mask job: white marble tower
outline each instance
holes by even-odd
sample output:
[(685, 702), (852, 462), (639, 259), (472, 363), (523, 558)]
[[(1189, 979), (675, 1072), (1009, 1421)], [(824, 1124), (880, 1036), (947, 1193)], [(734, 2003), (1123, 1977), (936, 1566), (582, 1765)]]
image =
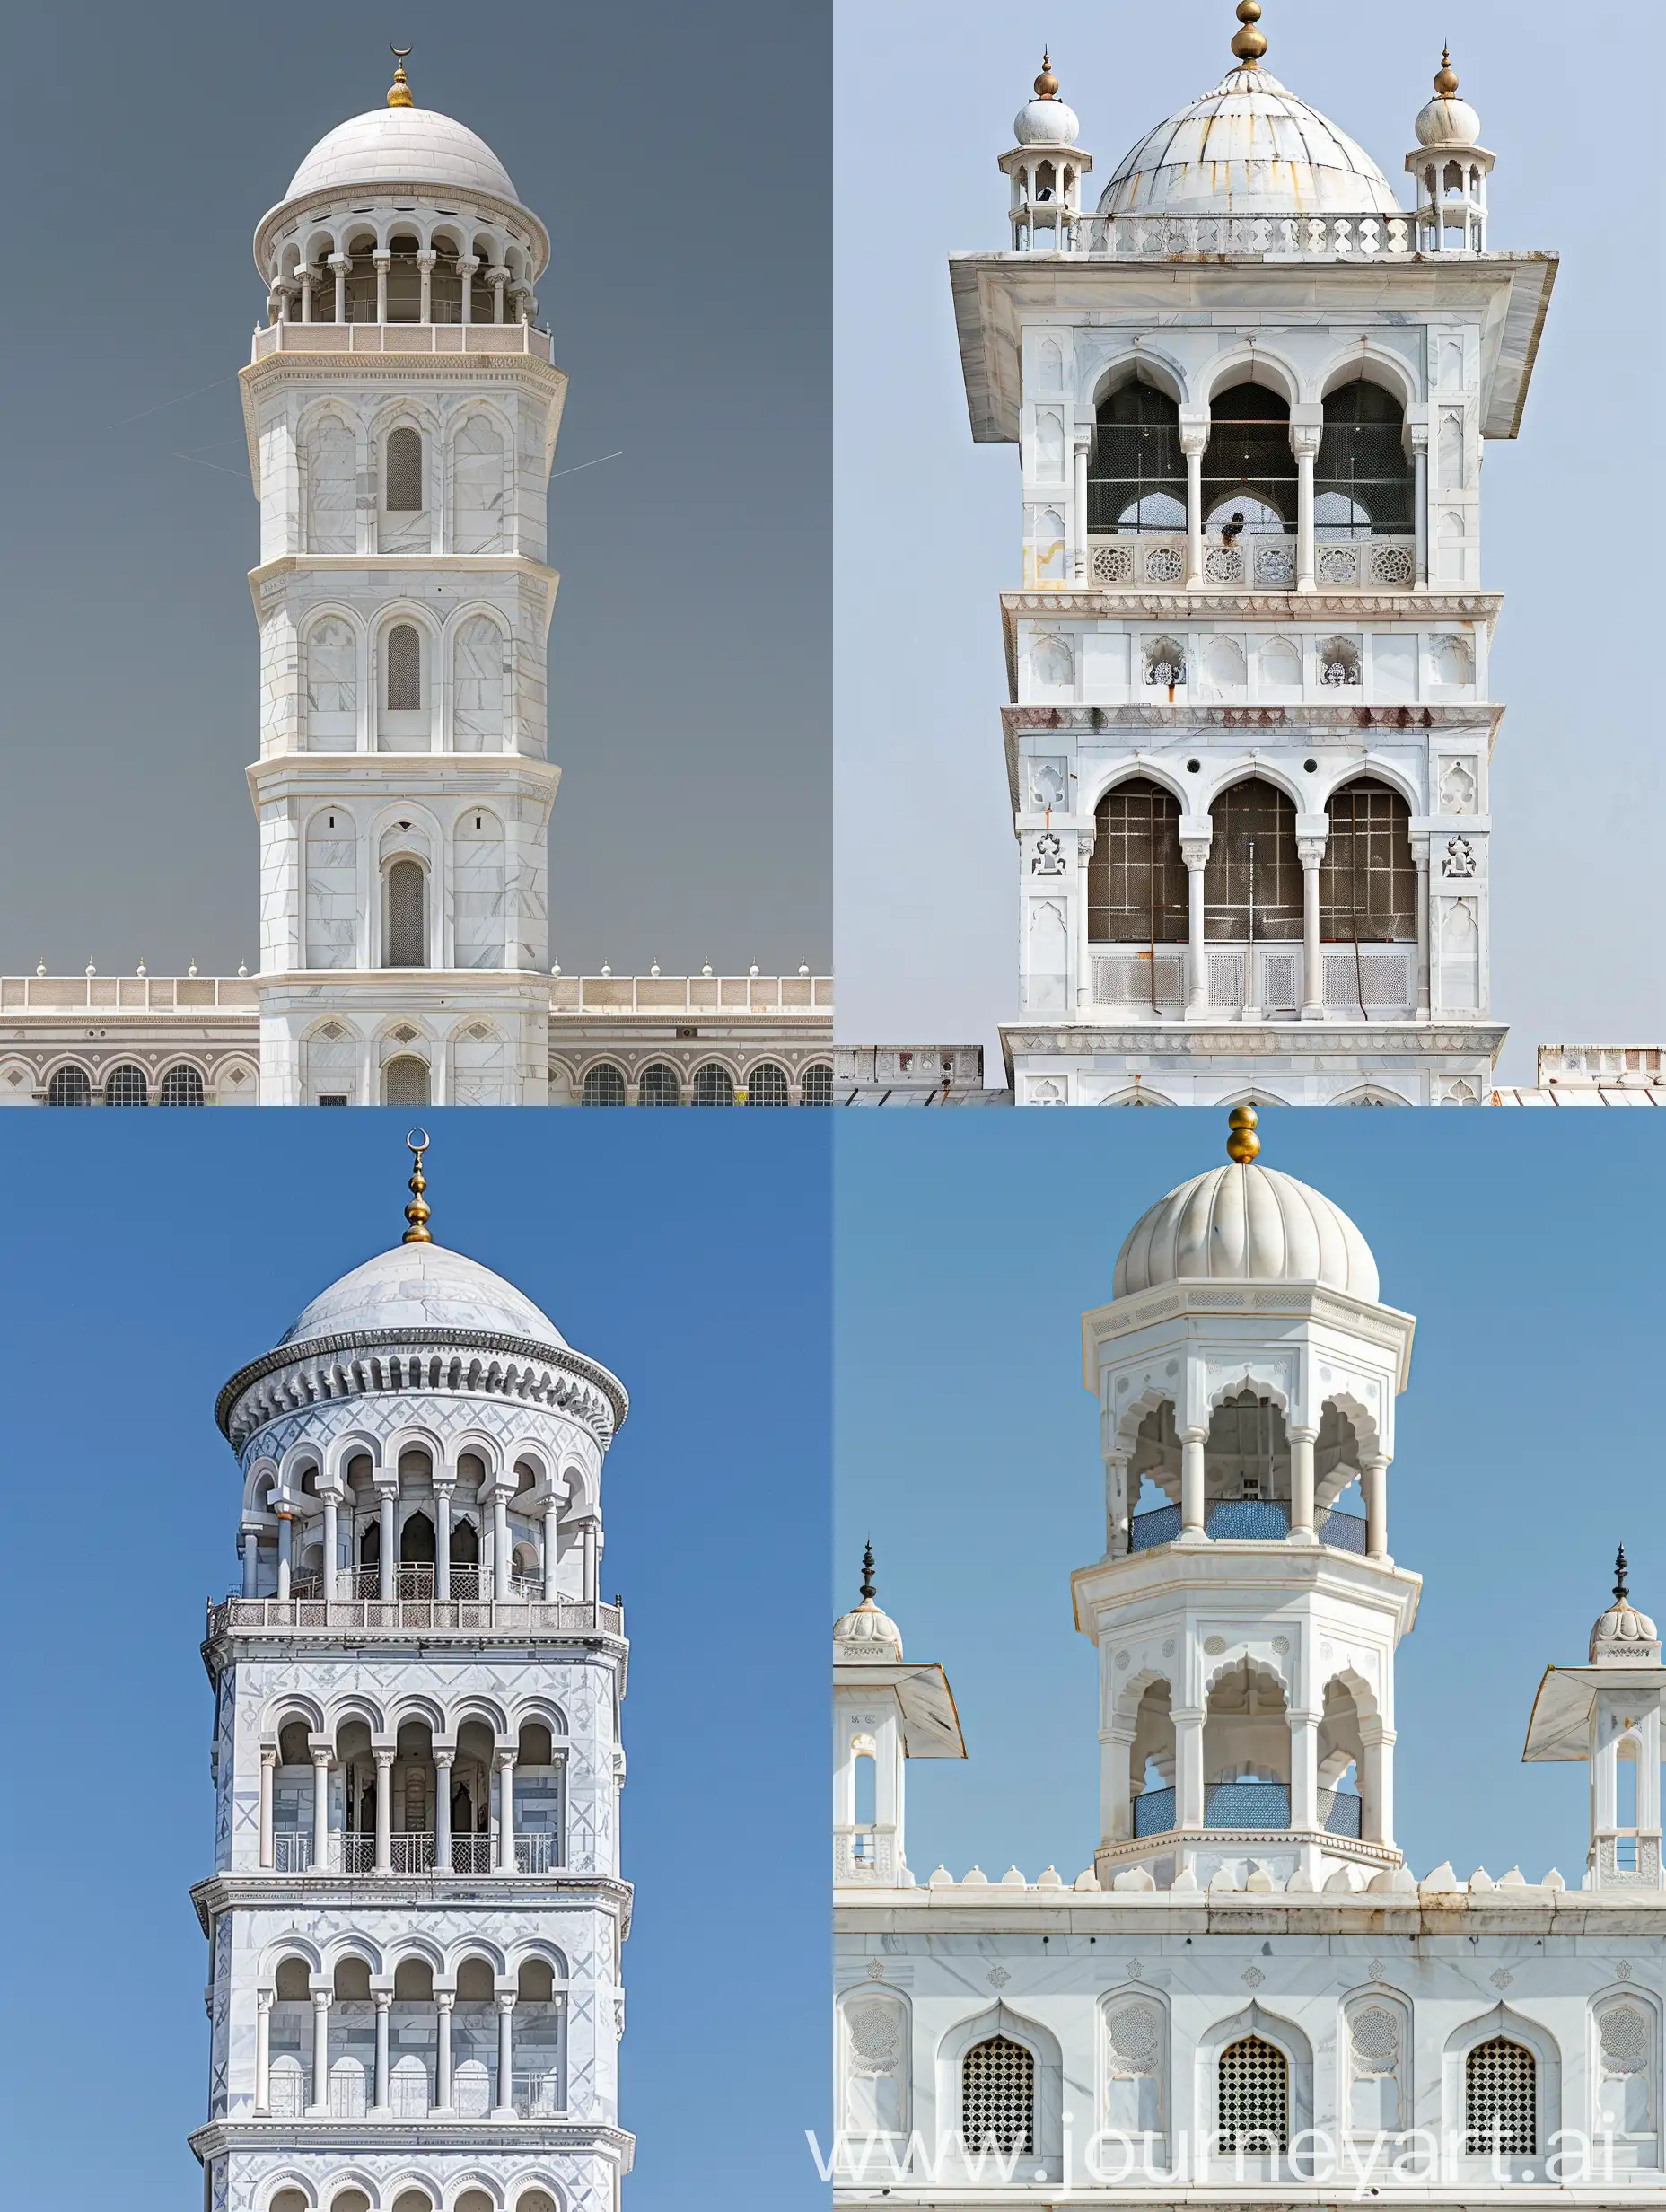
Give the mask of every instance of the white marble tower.
[(1022, 585), (1002, 599), (1011, 698), (1003, 716), (1020, 872), (1018, 1015), (1002, 1032), (1017, 1103), (1477, 1103), (1504, 1039), (1489, 988), (1490, 758), (1502, 713), (1488, 686), (1488, 653), (1501, 600), (1483, 584), (1480, 487), (1484, 443), (1519, 434), (1556, 257), (1493, 250), (1487, 240), (1490, 154), (1447, 59), (1416, 121), (1409, 209), (1367, 153), (1267, 71), (1257, 0), (1241, 0), (1232, 67), (1219, 85), (1148, 131), (1116, 169), (1093, 211), (1082, 198), (1093, 160), (1047, 65), (998, 164), (1010, 181), (1010, 250), (953, 257), (951, 277), (973, 438), (1019, 446), (1023, 502)]
[(533, 290), (548, 260), (548, 238), (489, 147), (460, 123), (414, 104), (401, 66), (385, 106), (341, 124), (314, 147), (255, 235), (269, 314), (241, 377), (250, 466), (261, 512), (260, 560), (250, 579), (261, 643), (261, 750), (250, 775), (261, 847), (260, 1083), (264, 1103), (544, 1103), (548, 1084), (547, 830), (559, 772), (547, 759), (545, 648), (557, 580), (546, 560), (546, 496), (565, 391)]
[(619, 1869), (620, 1705), (627, 1656), (619, 1607), (599, 1601), (601, 1465), (627, 1400), (614, 1376), (569, 1347), (547, 1317), (509, 1283), (428, 1238), (419, 1156), (407, 1239), (327, 1288), (270, 1351), (226, 1383), (216, 1412), (242, 1471), (241, 1590), (210, 1609), (203, 1651), (215, 1691), (215, 1870), (192, 1893), (210, 1948), (210, 2115), (192, 2137), (217, 2212), (617, 2212), (633, 2140), (619, 2126), (617, 2080), (630, 1891)]

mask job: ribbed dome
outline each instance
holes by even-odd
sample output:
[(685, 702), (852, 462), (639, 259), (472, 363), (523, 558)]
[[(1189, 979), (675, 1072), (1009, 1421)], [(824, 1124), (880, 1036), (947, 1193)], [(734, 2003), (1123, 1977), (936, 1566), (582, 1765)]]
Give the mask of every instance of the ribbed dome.
[(1373, 1304), (1379, 1300), (1379, 1275), (1372, 1252), (1355, 1224), (1328, 1198), (1293, 1177), (1253, 1163), (1220, 1165), (1178, 1187), (1150, 1208), (1129, 1233), (1117, 1259), (1112, 1295), (1127, 1296), (1177, 1280), (1318, 1283)]
[(1593, 1628), (1591, 1641), (1591, 1656), (1595, 1661), (1600, 1645), (1614, 1643), (1632, 1644), (1658, 1642), (1654, 1621), (1636, 1610), (1627, 1600), (1607, 1608)]
[(1100, 214), (1302, 215), (1389, 215), (1402, 213), (1388, 179), (1361, 147), (1260, 66), (1235, 67), (1214, 90), (1157, 126), (1125, 158), (1100, 198)]
[(401, 1244), (368, 1260), (334, 1283), (309, 1304), (281, 1340), (285, 1347), (323, 1337), (392, 1329), (419, 1329), (440, 1334), (461, 1330), (508, 1336), (564, 1349), (565, 1340), (546, 1315), (510, 1283), (474, 1260), (434, 1243)]
[(443, 114), (417, 107), (389, 106), (373, 110), (341, 123), (314, 146), (295, 172), (285, 197), (290, 200), (318, 190), (388, 184), (435, 185), (478, 192), (514, 203), (518, 198), (513, 184), (495, 154), (472, 130)]
[[(870, 1598), (836, 1622), (833, 1636), (837, 1656), (846, 1660), (860, 1657), (881, 1661), (899, 1660), (902, 1655), (900, 1635), (894, 1622)], [(859, 1654), (842, 1648), (852, 1645), (865, 1646)]]

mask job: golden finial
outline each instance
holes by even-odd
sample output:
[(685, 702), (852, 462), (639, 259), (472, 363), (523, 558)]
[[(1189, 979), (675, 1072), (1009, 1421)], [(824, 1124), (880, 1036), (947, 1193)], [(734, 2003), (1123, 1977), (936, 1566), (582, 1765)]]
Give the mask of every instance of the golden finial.
[(1226, 1147), (1229, 1159), (1237, 1164), (1247, 1165), (1255, 1160), (1261, 1149), (1260, 1141), (1257, 1134), (1258, 1116), (1253, 1106), (1243, 1104), (1233, 1108), (1229, 1115), (1229, 1136)]
[(406, 1141), (414, 1157), (413, 1172), (408, 1185), (413, 1196), (404, 1210), (408, 1225), (401, 1241), (405, 1243), (434, 1242), (428, 1225), (431, 1212), (423, 1195), (426, 1187), (423, 1168), (423, 1158), (430, 1141), (427, 1131), (419, 1128), (408, 1132)]
[(387, 94), (387, 104), (392, 108), (412, 108), (415, 104), (403, 66), (404, 59), (408, 58), (413, 48), (399, 49), (390, 41), (390, 50), (396, 57), (394, 81)]
[(1034, 81), (1034, 91), (1037, 97), (1044, 99), (1052, 99), (1057, 96), (1059, 89), (1058, 80), (1051, 69), (1049, 51), (1045, 48), (1041, 72)]
[(1262, 12), (1258, 0), (1239, 0), (1236, 13), (1241, 27), (1231, 41), (1232, 50), (1241, 65), (1248, 67), (1256, 67), (1267, 49), (1267, 40), (1256, 27)]
[(1441, 67), (1434, 78), (1434, 89), (1437, 96), (1448, 100), (1458, 92), (1460, 82), (1457, 73), (1451, 67), (1449, 44), (1444, 44)]

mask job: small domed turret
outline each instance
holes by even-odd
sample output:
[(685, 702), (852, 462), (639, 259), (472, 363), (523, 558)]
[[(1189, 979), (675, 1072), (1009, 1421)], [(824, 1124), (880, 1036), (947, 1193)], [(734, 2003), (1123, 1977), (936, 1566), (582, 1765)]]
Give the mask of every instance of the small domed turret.
[(1451, 65), (1450, 48), (1443, 49), (1442, 66), (1434, 79), (1434, 97), (1427, 102), (1416, 118), (1416, 132), (1420, 144), (1425, 146), (1477, 145), (1480, 136), (1480, 119), (1474, 107), (1459, 97), (1459, 76)]
[(1075, 145), (1080, 125), (1074, 112), (1059, 96), (1059, 82), (1051, 66), (1049, 53), (1044, 51), (1041, 71), (1035, 79), (1033, 96), (1014, 117), (1014, 145), (998, 162), (1011, 186), (1009, 211), (1013, 250), (1073, 250), (1081, 211), (1081, 179), (1092, 170), (1092, 157)]
[(1459, 96), (1459, 79), (1447, 48), (1434, 80), (1434, 96), (1420, 110), (1415, 126), (1418, 145), (1405, 159), (1416, 188), (1415, 221), (1419, 252), (1485, 251), (1488, 180), (1496, 157), (1479, 145), (1481, 121), (1474, 107)]
[(1592, 1628), (1590, 1647), (1591, 1664), (1635, 1663), (1640, 1660), (1660, 1660), (1660, 1646), (1655, 1622), (1633, 1606), (1629, 1597), (1627, 1558), (1623, 1545), (1617, 1554), (1614, 1598)]
[(1079, 134), (1079, 120), (1074, 110), (1059, 98), (1059, 83), (1050, 66), (1050, 55), (1044, 50), (1042, 70), (1034, 82), (1034, 97), (1021, 110), (1014, 120), (1014, 138), (1018, 146), (1072, 145)]
[(875, 1604), (874, 1558), (871, 1543), (864, 1546), (859, 1606), (840, 1618), (834, 1627), (835, 1659), (848, 1663), (870, 1660), (887, 1663), (902, 1658), (900, 1634), (894, 1622)]

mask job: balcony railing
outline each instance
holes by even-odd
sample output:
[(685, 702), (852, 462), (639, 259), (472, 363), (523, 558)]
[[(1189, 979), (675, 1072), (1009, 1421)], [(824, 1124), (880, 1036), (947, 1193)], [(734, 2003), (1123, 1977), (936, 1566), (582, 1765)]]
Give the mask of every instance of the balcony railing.
[(206, 1635), (211, 1638), (226, 1634), (278, 1631), (329, 1634), (424, 1630), (443, 1632), (501, 1631), (524, 1634), (623, 1637), (622, 1607), (571, 1599), (544, 1600), (530, 1593), (505, 1598), (413, 1598), (230, 1597), (208, 1608)]
[[(396, 1874), (419, 1874), (434, 1873), (436, 1864), (434, 1836), (425, 1831), (394, 1831), (390, 1838), (391, 1872)], [(376, 1841), (373, 1833), (354, 1832), (332, 1836), (332, 1856), (336, 1871), (349, 1874), (368, 1874), (375, 1872)], [(486, 1874), (493, 1871), (492, 1838), (487, 1834), (466, 1834), (451, 1839), (451, 1871), (461, 1874)], [(290, 1871), (305, 1871), (311, 1863), (311, 1839), (307, 1839), (305, 1864)]]
[(1117, 258), (1157, 260), (1181, 259), (1232, 259), (1302, 261), (1405, 259), (1417, 251), (1415, 221), (1411, 215), (1269, 216), (1119, 215), (1079, 216), (1074, 223), (1077, 252)]
[[(1130, 532), (1090, 536), (1088, 547), (1088, 582), (1100, 588), (1175, 589), (1186, 584), (1188, 565), (1188, 540), (1184, 533)], [(1384, 535), (1320, 540), (1315, 550), (1315, 583), (1322, 590), (1407, 590), (1416, 584), (1416, 540), (1412, 537)], [(1204, 548), (1202, 582), (1205, 588), (1292, 592), (1299, 583), (1296, 538), (1286, 534), (1246, 535), (1229, 546), (1213, 536)]]
[[(1211, 1785), (1206, 1790), (1203, 1826), (1206, 1830), (1287, 1830), (1291, 1825), (1291, 1794), (1288, 1785), (1268, 1781), (1241, 1781)], [(1135, 1839), (1171, 1833), (1177, 1826), (1177, 1791), (1171, 1786), (1141, 1793), (1133, 1802)], [(1355, 1793), (1321, 1789), (1318, 1794), (1319, 1823), (1323, 1832), (1356, 1840), (1362, 1836), (1362, 1800)]]
[(310, 1834), (277, 1832), (273, 1837), (274, 1869), (281, 1873), (305, 1873), (311, 1870), (313, 1861), (313, 1839)]
[(565, 2111), (559, 2068), (539, 2071), (515, 2071), (513, 2076), (512, 2094), (513, 2108), (517, 2117), (524, 2119), (561, 2117)]
[[(1288, 1538), (1291, 1524), (1289, 1505), (1277, 1501), (1234, 1500), (1218, 1502), (1206, 1509), (1206, 1533), (1210, 1540), (1282, 1540)], [(1129, 1523), (1129, 1549), (1139, 1553), (1177, 1541), (1182, 1528), (1181, 1508), (1173, 1505), (1136, 1514)], [(1367, 1523), (1363, 1517), (1333, 1509), (1315, 1513), (1315, 1532), (1321, 1545), (1364, 1556), (1367, 1549)]]
[[(1205, 952), (1206, 990), (1204, 1019), (1241, 1018), (1251, 1005), (1262, 1021), (1295, 1023), (1300, 1019), (1303, 979), (1302, 948), (1297, 940), (1260, 939), (1252, 944), (1210, 939)], [(1320, 948), (1322, 1002), (1327, 1018), (1355, 1022), (1409, 1019), (1416, 1008), (1416, 949), (1409, 941), (1358, 945), (1326, 941)], [(1187, 950), (1181, 944), (1164, 944), (1154, 947), (1097, 943), (1089, 947), (1093, 1007), (1117, 1019), (1183, 1018), (1188, 1004)]]
[(291, 320), (255, 330), (252, 358), (257, 361), (282, 353), (527, 355), (547, 363), (552, 359), (552, 341), (548, 330), (522, 322), (434, 323), (347, 321), (341, 323)]
[(560, 1865), (558, 1836), (548, 1831), (529, 1831), (515, 1835), (513, 1841), (516, 1872), (530, 1874), (544, 1874), (557, 1870)]

